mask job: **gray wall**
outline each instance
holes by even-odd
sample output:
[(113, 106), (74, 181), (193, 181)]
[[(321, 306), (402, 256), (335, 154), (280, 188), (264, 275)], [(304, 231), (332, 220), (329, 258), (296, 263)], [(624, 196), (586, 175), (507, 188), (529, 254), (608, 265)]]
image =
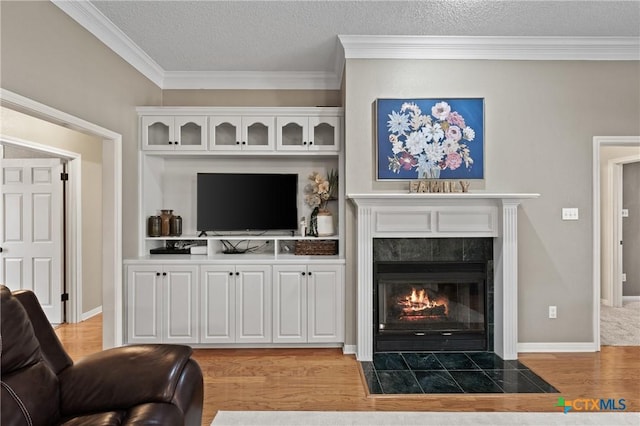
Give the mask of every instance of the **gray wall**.
[[(519, 216), (519, 342), (592, 342), (593, 294), (592, 263), (593, 250), (592, 237), (592, 161), (593, 135), (637, 135), (640, 112), (640, 62), (524, 61), (487, 61), (371, 60), (355, 59), (346, 62), (345, 107), (346, 121), (346, 193), (360, 193), (384, 190), (401, 192), (408, 191), (408, 184), (400, 182), (376, 182), (373, 122), (373, 104), (376, 98), (485, 97), (485, 181), (473, 183), (472, 188), (498, 192), (539, 192), (542, 198), (523, 202)], [(352, 345), (355, 338), (355, 249), (356, 243), (354, 209), (350, 205), (347, 217), (347, 339)], [(576, 207), (580, 209), (580, 220), (573, 222), (561, 221), (561, 207)], [(549, 304), (558, 306), (558, 319), (552, 320), (547, 318)]]
[(636, 162), (623, 165), (623, 208), (629, 210), (629, 217), (623, 219), (623, 272), (626, 273), (627, 280), (623, 285), (623, 296), (640, 296), (640, 264), (638, 260), (640, 257), (640, 162)]

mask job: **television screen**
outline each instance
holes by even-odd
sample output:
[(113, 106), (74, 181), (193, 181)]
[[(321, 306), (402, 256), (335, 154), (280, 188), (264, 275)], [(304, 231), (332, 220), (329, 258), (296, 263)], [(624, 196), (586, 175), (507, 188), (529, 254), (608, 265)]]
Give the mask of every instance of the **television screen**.
[(198, 232), (217, 231), (245, 231), (292, 230), (297, 229), (297, 186), (298, 178), (297, 174), (260, 174), (238, 173), (197, 173), (197, 228)]

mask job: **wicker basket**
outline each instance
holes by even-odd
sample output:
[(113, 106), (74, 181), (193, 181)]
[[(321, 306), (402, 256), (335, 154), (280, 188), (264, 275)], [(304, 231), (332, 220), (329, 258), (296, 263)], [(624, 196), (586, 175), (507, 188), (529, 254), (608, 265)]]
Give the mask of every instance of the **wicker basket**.
[(338, 240), (298, 240), (295, 244), (295, 255), (336, 255), (338, 252)]

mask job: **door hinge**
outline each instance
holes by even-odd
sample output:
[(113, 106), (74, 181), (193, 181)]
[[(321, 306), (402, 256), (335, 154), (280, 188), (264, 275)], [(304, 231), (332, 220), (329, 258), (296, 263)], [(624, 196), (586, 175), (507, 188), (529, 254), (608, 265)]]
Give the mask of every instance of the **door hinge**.
[(64, 181), (68, 181), (69, 177), (68, 173), (64, 172), (62, 172), (60, 176), (61, 180)]
[(64, 302), (69, 300), (69, 295), (68, 293), (65, 293), (61, 294), (61, 301), (63, 301)]

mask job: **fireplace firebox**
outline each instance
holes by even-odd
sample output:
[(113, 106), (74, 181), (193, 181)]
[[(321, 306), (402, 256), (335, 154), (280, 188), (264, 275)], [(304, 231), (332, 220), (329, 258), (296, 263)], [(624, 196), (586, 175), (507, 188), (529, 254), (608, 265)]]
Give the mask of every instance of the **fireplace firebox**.
[(486, 262), (427, 262), (382, 261), (374, 263), (374, 352), (405, 351), (428, 351), (487, 350), (487, 317), (486, 312), (487, 300), (486, 281), (487, 273)]

